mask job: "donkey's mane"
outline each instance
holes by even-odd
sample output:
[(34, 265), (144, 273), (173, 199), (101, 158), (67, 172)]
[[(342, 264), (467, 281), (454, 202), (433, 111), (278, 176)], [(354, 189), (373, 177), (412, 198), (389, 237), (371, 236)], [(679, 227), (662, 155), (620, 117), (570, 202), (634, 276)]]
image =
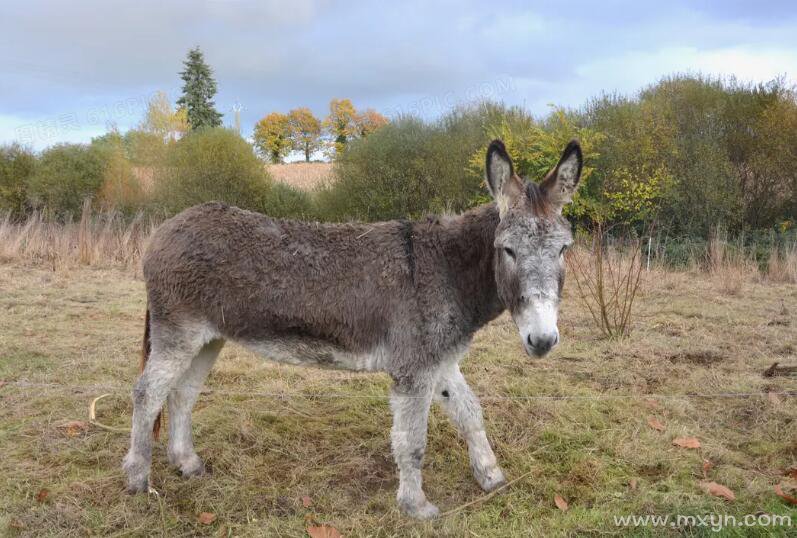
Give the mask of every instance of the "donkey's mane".
[(551, 215), (552, 211), (552, 205), (549, 201), (545, 193), (536, 182), (530, 180), (526, 180), (526, 195), (529, 203), (535, 214), (540, 217), (547, 217)]

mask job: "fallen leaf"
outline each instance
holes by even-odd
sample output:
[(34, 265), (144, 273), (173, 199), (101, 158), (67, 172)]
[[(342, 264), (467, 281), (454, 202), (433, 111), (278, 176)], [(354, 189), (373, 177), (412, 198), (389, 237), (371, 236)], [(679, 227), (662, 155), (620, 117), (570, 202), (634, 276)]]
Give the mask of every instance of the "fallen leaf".
[(707, 478), (708, 471), (710, 471), (713, 467), (713, 463), (706, 459), (705, 460), (704, 458), (702, 467), (703, 473), (704, 478)]
[(311, 538), (341, 538), (341, 535), (337, 529), (331, 526), (323, 525), (319, 526), (307, 527), (307, 532)]
[(629, 488), (633, 491), (637, 490), (638, 482), (636, 478), (634, 478), (630, 480), (629, 484)]
[(216, 515), (212, 513), (206, 512), (201, 512), (197, 518), (199, 522), (205, 525), (209, 525), (213, 523), (216, 519)]
[(663, 431), (665, 430), (665, 426), (655, 417), (650, 416), (652, 417), (649, 417), (647, 422), (652, 428), (657, 430), (658, 431)]
[(0, 388), (2, 388), (6, 383), (6, 381), (4, 380), (0, 380)]
[(767, 392), (767, 396), (770, 403), (776, 406), (780, 405), (781, 401), (779, 397), (776, 393), (771, 392)]
[(84, 432), (88, 431), (89, 427), (89, 423), (82, 421), (74, 420), (61, 424), (59, 427), (63, 429), (67, 436), (71, 437), (75, 437), (79, 435)]
[(681, 437), (673, 439), (672, 444), (679, 447), (691, 449), (696, 449), (701, 448), (701, 443), (697, 438), (693, 437)]
[(786, 475), (796, 480), (797, 480), (797, 467), (792, 467), (786, 471)]
[(312, 504), (312, 499), (308, 496), (303, 496), (301, 499), (303, 507), (307, 508), (311, 506)]
[(556, 494), (554, 498), (555, 505), (562, 511), (566, 511), (570, 508), (568, 504), (563, 497), (558, 494)]
[(40, 503), (42, 503), (46, 501), (50, 493), (50, 492), (47, 488), (43, 488), (37, 493), (36, 497), (36, 501)]
[(712, 495), (724, 498), (729, 501), (735, 501), (735, 494), (727, 487), (712, 481), (713, 482), (701, 482), (700, 484), (703, 489), (708, 493)]
[(780, 484), (776, 484), (774, 488), (775, 493), (782, 498), (787, 502), (794, 505), (797, 505), (797, 497), (792, 496), (785, 493), (782, 488)]
[(648, 398), (644, 400), (644, 401), (647, 406), (652, 409), (658, 409), (661, 407), (660, 406), (657, 401), (653, 399)]
[(16, 529), (20, 530), (21, 529), (25, 529), (25, 527), (24, 523), (17, 519), (12, 519), (9, 524), (10, 527)]

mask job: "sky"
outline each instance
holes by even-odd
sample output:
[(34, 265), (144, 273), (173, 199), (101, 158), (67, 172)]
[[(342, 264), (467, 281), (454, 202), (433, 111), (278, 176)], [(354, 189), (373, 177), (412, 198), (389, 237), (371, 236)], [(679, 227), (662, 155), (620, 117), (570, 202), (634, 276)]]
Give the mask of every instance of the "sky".
[(0, 144), (17, 140), (38, 150), (58, 142), (87, 142), (113, 125), (123, 131), (140, 123), (149, 98), (160, 89), (175, 101), (182, 85), (178, 75), (188, 49), (199, 45), (215, 73), (219, 90), (215, 102), (227, 125), (232, 125), (236, 102), (241, 106), (242, 134), (249, 135), (256, 121), (269, 112), (308, 106), (320, 117), (327, 115), (329, 99), (349, 97), (358, 108), (375, 108), (390, 118), (405, 113), (432, 119), (461, 104), (487, 99), (523, 106), (543, 116), (552, 104), (574, 108), (604, 91), (631, 94), (668, 74), (685, 72), (736, 77), (745, 81), (763, 82), (781, 76), (797, 81), (797, 4), (792, 2), (603, 0), (599, 2), (429, 1), (414, 0), (386, 2), (307, 0), (263, 0), (149, 1), (84, 0), (79, 2), (2, 0), (0, 7)]

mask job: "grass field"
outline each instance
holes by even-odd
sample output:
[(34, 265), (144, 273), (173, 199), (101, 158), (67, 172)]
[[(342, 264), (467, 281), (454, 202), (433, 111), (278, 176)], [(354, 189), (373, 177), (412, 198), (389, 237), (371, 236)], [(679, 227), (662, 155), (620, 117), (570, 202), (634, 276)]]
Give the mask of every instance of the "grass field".
[[(761, 376), (772, 363), (797, 364), (797, 285), (747, 281), (729, 293), (721, 278), (703, 273), (652, 272), (644, 276), (631, 337), (618, 341), (600, 339), (568, 283), (560, 321), (563, 343), (547, 359), (532, 361), (522, 353), (514, 325), (504, 316), (478, 334), (462, 370), (482, 399), (488, 432), (509, 480), (529, 474), (499, 494), (433, 522), (418, 523), (400, 516), (394, 501), (397, 478), (390, 454), (387, 377), (273, 365), (229, 343), (194, 411), (196, 449), (213, 470), (208, 476), (184, 480), (167, 464), (164, 439), (155, 449), (151, 484), (160, 495), (128, 496), (120, 465), (128, 444), (128, 435), (69, 421), (86, 421), (90, 400), (104, 393), (112, 394), (98, 403), (97, 420), (119, 429), (130, 426), (130, 388), (136, 375), (144, 312), (143, 284), (128, 271), (92, 268), (53, 270), (7, 262), (0, 265), (0, 395), (0, 535), (23, 536), (196, 536), (305, 536), (308, 525), (330, 524), (346, 536), (406, 536), (713, 535), (711, 527), (625, 528), (614, 525), (614, 516), (656, 514), (778, 514), (791, 515), (792, 527), (725, 528), (730, 535), (794, 535), (797, 531), (797, 510), (772, 492), (778, 482), (791, 485), (785, 471), (797, 465), (797, 397), (765, 393), (797, 390), (795, 376)], [(483, 496), (469, 472), (466, 448), (439, 409), (432, 411), (424, 471), (426, 495), (446, 512)], [(706, 493), (699, 484), (706, 480), (724, 484), (736, 494), (733, 503)], [(695, 450), (672, 446), (674, 437), (697, 436), (703, 448)], [(553, 503), (557, 493), (570, 504), (565, 512)], [(210, 525), (197, 520), (202, 511), (216, 516)], [(660, 432), (648, 424), (653, 416), (666, 428)], [(742, 397), (722, 397), (728, 393), (754, 394)]]
[(324, 162), (296, 162), (287, 164), (273, 164), (267, 165), (267, 169), (272, 178), (276, 181), (284, 183), (301, 190), (310, 191), (330, 180), (332, 172), (332, 164)]

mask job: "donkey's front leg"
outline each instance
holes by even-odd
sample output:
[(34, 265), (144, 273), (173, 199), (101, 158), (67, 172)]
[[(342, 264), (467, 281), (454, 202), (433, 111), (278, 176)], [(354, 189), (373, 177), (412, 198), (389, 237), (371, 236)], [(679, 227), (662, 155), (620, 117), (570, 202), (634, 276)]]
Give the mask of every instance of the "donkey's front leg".
[(427, 440), (428, 415), (432, 398), (432, 385), (423, 388), (405, 391), (398, 387), (392, 388), (390, 401), (393, 414), (393, 424), (391, 434), (391, 441), (394, 457), (399, 470), (399, 483), (397, 498), (399, 506), (407, 515), (420, 519), (430, 519), (440, 514), (438, 508), (427, 500), (422, 488), (421, 468)]
[(478, 398), (471, 390), (460, 370), (458, 364), (454, 362), (441, 368), (435, 392), (435, 397), (441, 404), (445, 411), (467, 443), (471, 467), (477, 481), (484, 490), (489, 492), (504, 484), (505, 479), (487, 438), (483, 422), (482, 411)]

